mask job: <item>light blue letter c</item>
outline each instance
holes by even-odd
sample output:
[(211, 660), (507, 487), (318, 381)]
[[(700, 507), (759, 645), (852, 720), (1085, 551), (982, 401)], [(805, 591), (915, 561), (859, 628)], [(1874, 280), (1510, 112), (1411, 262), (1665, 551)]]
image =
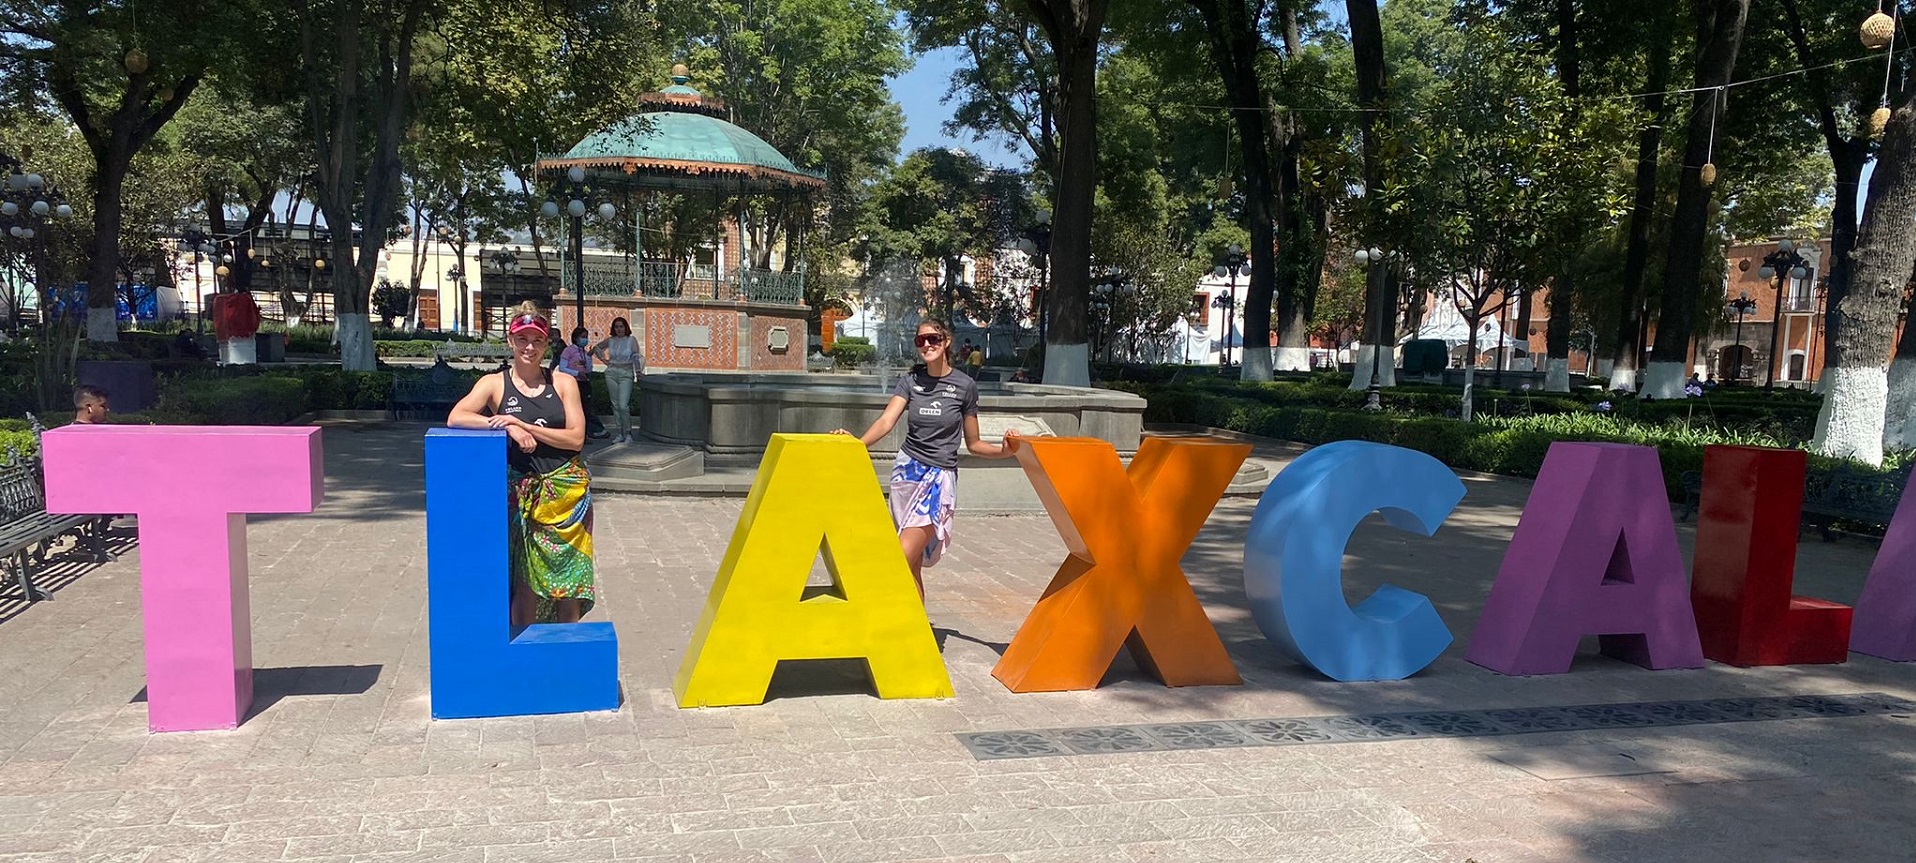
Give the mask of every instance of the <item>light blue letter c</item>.
[(1245, 548), (1244, 583), (1255, 621), (1264, 635), (1286, 655), (1338, 681), (1403, 679), (1435, 661), (1453, 637), (1425, 595), (1385, 584), (1353, 609), (1343, 599), (1342, 556), (1353, 530), (1370, 513), (1378, 510), (1392, 527), (1430, 536), (1464, 497), (1465, 487), (1449, 468), (1425, 453), (1376, 443), (1346, 440), (1317, 447), (1296, 459), (1271, 482), (1254, 512)]

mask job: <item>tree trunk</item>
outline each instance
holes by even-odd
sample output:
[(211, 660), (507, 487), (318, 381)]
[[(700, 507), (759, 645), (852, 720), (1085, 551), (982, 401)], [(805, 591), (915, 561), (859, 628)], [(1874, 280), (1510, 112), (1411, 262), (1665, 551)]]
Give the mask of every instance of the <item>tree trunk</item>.
[(1548, 302), (1549, 316), (1546, 328), (1547, 357), (1545, 367), (1544, 389), (1548, 392), (1569, 392), (1569, 358), (1573, 319), (1574, 291), (1571, 283), (1574, 277), (1567, 269), (1558, 276), (1551, 289)]
[(1870, 186), (1868, 202), (1853, 255), (1850, 290), (1834, 311), (1844, 319), (1841, 328), (1830, 336), (1826, 391), (1811, 449), (1817, 453), (1880, 465), (1883, 458), (1884, 421), (1888, 390), (1885, 361), (1895, 340), (1898, 314), (1916, 259), (1916, 221), (1909, 217), (1916, 209), (1916, 101), (1915, 97), (1895, 110), (1885, 133)]
[(171, 96), (149, 112), (150, 101), (160, 92), (161, 84), (153, 80), (151, 71), (129, 76), (114, 111), (104, 116), (95, 116), (84, 88), (67, 65), (55, 63), (47, 80), (54, 100), (65, 111), (87, 145), (94, 162), (94, 235), (89, 246), (86, 338), (99, 341), (117, 341), (117, 291), (120, 233), (123, 217), (122, 191), (132, 160), (181, 107), (201, 81), (199, 71), (186, 75), (172, 90)]
[[(1377, 0), (1345, 0), (1352, 43), (1358, 104), (1365, 109), (1363, 120), (1363, 173), (1369, 229), (1374, 232), (1384, 230), (1384, 215), (1375, 196), (1381, 196), (1385, 184), (1380, 125), (1389, 122), (1384, 110), (1388, 75)], [(1352, 390), (1367, 389), (1374, 365), (1379, 379), (1394, 387), (1394, 364), (1389, 357), (1394, 356), (1396, 297), (1395, 280), (1386, 272), (1385, 276), (1369, 280), (1365, 306), (1366, 355), (1359, 361), (1351, 385)]]
[(1613, 347), (1610, 385), (1612, 389), (1635, 391), (1638, 362), (1642, 349), (1643, 316), (1647, 314), (1643, 296), (1650, 252), (1650, 239), (1656, 211), (1662, 124), (1666, 118), (1666, 96), (1672, 60), (1674, 29), (1668, 25), (1668, 14), (1662, 14), (1659, 21), (1664, 35), (1652, 55), (1646, 86), (1645, 110), (1651, 121), (1639, 132), (1634, 197), (1619, 302), (1618, 327)]
[(1051, 42), (1059, 77), (1059, 162), (1073, 169), (1058, 172), (1051, 247), (1051, 283), (1046, 291), (1048, 323), (1043, 382), (1055, 385), (1088, 386), (1090, 382), (1087, 316), (1090, 281), (1090, 245), (1097, 173), (1096, 100), (1095, 90), (1099, 43), (1110, 0), (1025, 0), (1027, 9)]
[[(1246, 214), (1251, 241), (1248, 255), (1250, 266), (1248, 291), (1243, 298), (1244, 340), (1240, 376), (1242, 380), (1267, 381), (1273, 376), (1270, 339), (1272, 303), (1275, 290), (1275, 254), (1277, 249), (1272, 197), (1279, 195), (1271, 173), (1270, 119), (1265, 112), (1265, 94), (1255, 66), (1261, 41), (1257, 22), (1243, 0), (1191, 0), (1207, 24), (1211, 54), (1233, 106), (1232, 119), (1237, 128), (1246, 185)], [(1280, 196), (1275, 206), (1283, 208), (1286, 202)]]
[(1888, 375), (1887, 407), (1885, 412), (1884, 449), (1890, 451), (1916, 447), (1916, 327), (1907, 323), (1912, 310), (1916, 308), (1916, 295), (1912, 295), (1910, 303), (1903, 307), (1903, 324)]
[[(1309, 325), (1322, 275), (1324, 248), (1322, 233), (1325, 223), (1324, 201), (1303, 189), (1301, 165), (1304, 137), (1295, 118), (1275, 106), (1273, 93), (1266, 91), (1264, 105), (1277, 155), (1277, 258), (1283, 265), (1275, 274), (1278, 345), (1272, 352), (1276, 371), (1310, 371)], [(1277, 6), (1278, 27), (1286, 58), (1296, 58), (1303, 48), (1296, 3), (1284, 2)]]
[(1842, 318), (1835, 311), (1849, 290), (1850, 255), (1856, 243), (1857, 215), (1856, 210), (1861, 172), (1868, 158), (1870, 141), (1866, 138), (1846, 138), (1842, 133), (1834, 106), (1828, 98), (1834, 91), (1825, 68), (1814, 60), (1797, 0), (1783, 0), (1782, 5), (1788, 24), (1788, 33), (1801, 64), (1807, 73), (1804, 79), (1808, 96), (1818, 107), (1818, 121), (1834, 170), (1835, 188), (1831, 226), (1830, 258), (1823, 266), (1827, 276), (1827, 304), (1825, 310), (1825, 338), (1834, 341), (1842, 324)]
[(1469, 333), (1467, 338), (1464, 364), (1463, 387), (1460, 406), (1460, 418), (1465, 422), (1472, 422), (1474, 414), (1474, 378), (1478, 357), (1477, 334), (1481, 319), (1481, 311), (1473, 315), (1465, 315)]
[[(1560, 237), (1558, 266), (1550, 287), (1546, 333), (1546, 355), (1544, 389), (1548, 392), (1568, 392), (1569, 340), (1576, 285), (1574, 273), (1575, 256), (1572, 251), (1580, 241), (1580, 237)], [(1556, 14), (1558, 27), (1557, 66), (1563, 92), (1572, 108), (1567, 117), (1568, 125), (1574, 125), (1578, 116), (1578, 100), (1581, 96), (1579, 26), (1577, 15), (1577, 0), (1557, 0)], [(1530, 309), (1530, 295), (1526, 293), (1522, 307), (1522, 326), (1527, 338)]]
[[(343, 370), (372, 371), (376, 365), (369, 310), (374, 275), (400, 188), (399, 147), (411, 101), (409, 92), (412, 44), (425, 8), (424, 0), (410, 0), (399, 12), (400, 22), (380, 19), (373, 24), (376, 57), (363, 58), (364, 7), (360, 1), (339, 4), (331, 28), (338, 54), (321, 63), (317, 43), (327, 28), (308, 1), (294, 5), (300, 16), (300, 43), (310, 126), (314, 130), (318, 162), (316, 196), (332, 232), (336, 334)], [(373, 111), (373, 146), (362, 177), (360, 167), (360, 112)], [(328, 67), (335, 73), (329, 85), (321, 75)], [(369, 88), (360, 76), (367, 70), (372, 74)], [(354, 227), (361, 233), (355, 256)]]
[(104, 153), (96, 153), (95, 202), (92, 239), (89, 250), (86, 332), (87, 340), (108, 342), (117, 341), (117, 290), (119, 255), (119, 237), (122, 225), (124, 182), (132, 156), (122, 145), (121, 135), (114, 134), (114, 148)]
[(1711, 190), (1702, 184), (1700, 169), (1712, 159), (1713, 137), (1727, 91), (1721, 89), (1731, 79), (1751, 0), (1698, 0), (1697, 43), (1700, 47), (1695, 67), (1694, 98), (1668, 253), (1665, 261), (1658, 325), (1650, 368), (1646, 370), (1643, 392), (1647, 396), (1664, 399), (1682, 398), (1701, 292), (1707, 290), (1700, 277), (1705, 252)]

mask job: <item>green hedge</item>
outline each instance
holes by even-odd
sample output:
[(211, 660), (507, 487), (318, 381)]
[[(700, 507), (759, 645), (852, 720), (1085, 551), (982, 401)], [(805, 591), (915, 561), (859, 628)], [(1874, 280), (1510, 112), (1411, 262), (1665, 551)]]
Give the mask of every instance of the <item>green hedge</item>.
[(875, 362), (877, 354), (876, 347), (865, 337), (846, 336), (835, 339), (830, 355), (834, 360), (837, 367), (841, 369), (854, 369)]
[(260, 375), (225, 379), (200, 378), (176, 380), (163, 388), (156, 405), (146, 413), (155, 421), (165, 424), (258, 425), (279, 425), (287, 422), (309, 411), (306, 383), (300, 376), (280, 375)]
[[(1454, 468), (1523, 477), (1535, 477), (1551, 444), (1557, 441), (1613, 442), (1653, 446), (1659, 449), (1667, 488), (1673, 499), (1682, 499), (1681, 473), (1701, 470), (1704, 447), (1713, 444), (1791, 446), (1795, 443), (1760, 430), (1735, 431), (1706, 427), (1643, 423), (1610, 415), (1591, 413), (1488, 418), (1472, 423), (1393, 411), (1381, 412), (1272, 404), (1251, 397), (1222, 395), (1197, 387), (1127, 387), (1147, 397), (1146, 422), (1197, 424), (1260, 436), (1316, 444), (1342, 440), (1367, 440), (1423, 451)], [(1830, 467), (1836, 461), (1811, 455), (1812, 467)]]

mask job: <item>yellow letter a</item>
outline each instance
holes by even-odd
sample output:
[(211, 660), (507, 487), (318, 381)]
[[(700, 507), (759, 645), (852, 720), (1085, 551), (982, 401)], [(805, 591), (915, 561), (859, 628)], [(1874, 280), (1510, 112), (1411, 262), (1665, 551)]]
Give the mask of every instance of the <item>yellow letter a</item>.
[[(673, 685), (680, 707), (762, 704), (779, 660), (864, 658), (880, 698), (951, 698), (952, 686), (912, 580), (865, 447), (846, 436), (774, 434)], [(838, 586), (837, 594), (807, 595), (806, 580), (820, 551)]]

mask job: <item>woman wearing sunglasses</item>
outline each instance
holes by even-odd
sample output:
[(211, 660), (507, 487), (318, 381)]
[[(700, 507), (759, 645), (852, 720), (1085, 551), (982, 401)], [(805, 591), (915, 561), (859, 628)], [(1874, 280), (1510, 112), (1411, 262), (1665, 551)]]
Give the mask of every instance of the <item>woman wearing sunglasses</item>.
[[(978, 416), (979, 393), (974, 379), (953, 367), (950, 357), (951, 333), (942, 323), (924, 322), (917, 329), (915, 345), (922, 362), (900, 378), (883, 414), (859, 439), (869, 447), (885, 437), (903, 416), (906, 420), (906, 434), (890, 478), (890, 505), (903, 550), (922, 599), (925, 595), (921, 568), (936, 565), (950, 541), (959, 446), (961, 439), (969, 453), (989, 459), (1011, 456), (1017, 435), (1008, 431), (1001, 445), (980, 439)], [(848, 430), (838, 429), (833, 434), (849, 435)]]
[(591, 500), (588, 474), (581, 455), (585, 437), (585, 415), (578, 382), (572, 375), (550, 373), (543, 367), (550, 336), (550, 324), (534, 303), (521, 303), (508, 323), (508, 344), (512, 353), (507, 369), (482, 377), (449, 414), (449, 428), (503, 429), (508, 436), (510, 547), (512, 577), (511, 619), (514, 627), (540, 622), (575, 622), (588, 612), (595, 601)]

